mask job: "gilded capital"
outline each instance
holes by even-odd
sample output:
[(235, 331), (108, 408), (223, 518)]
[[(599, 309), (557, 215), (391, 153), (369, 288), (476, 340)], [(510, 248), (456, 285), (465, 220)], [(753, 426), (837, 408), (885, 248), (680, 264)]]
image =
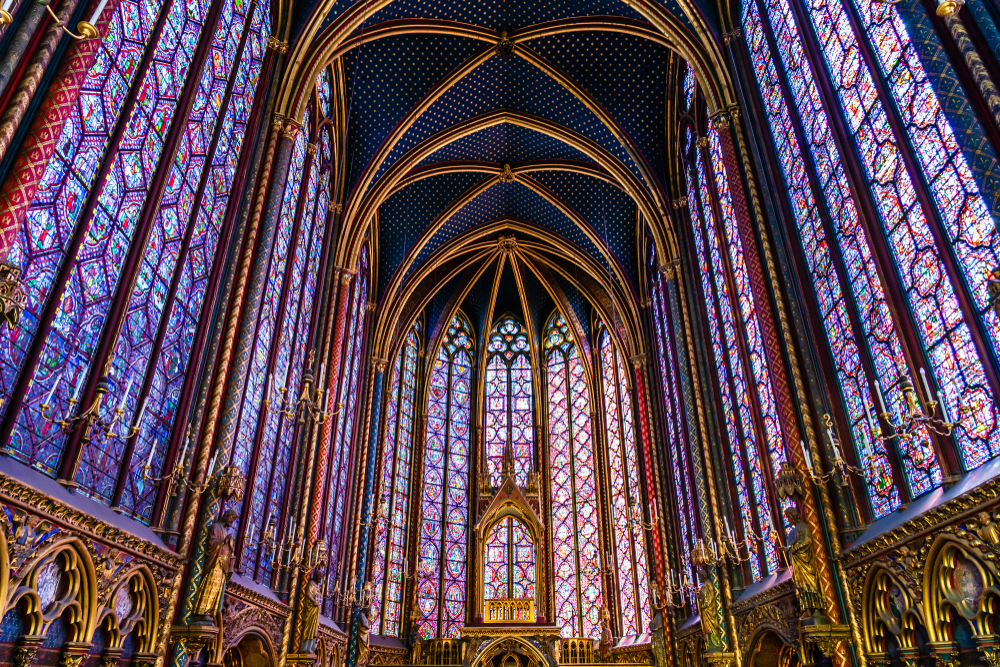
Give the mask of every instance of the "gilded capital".
[(275, 50), (278, 54), (283, 54), (287, 53), (289, 46), (288, 44), (273, 36), (269, 36), (267, 42), (267, 48)]
[(697, 140), (696, 145), (696, 146), (700, 148), (704, 148), (707, 147), (708, 143), (708, 138), (707, 136), (705, 137), (701, 137)]
[(309, 156), (315, 156), (317, 149), (317, 144), (313, 143), (307, 143), (306, 150)]

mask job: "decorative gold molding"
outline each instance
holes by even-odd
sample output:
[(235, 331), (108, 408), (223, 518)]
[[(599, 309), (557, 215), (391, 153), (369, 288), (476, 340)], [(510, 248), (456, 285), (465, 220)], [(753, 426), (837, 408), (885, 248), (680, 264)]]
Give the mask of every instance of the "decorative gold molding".
[(275, 50), (279, 54), (283, 55), (290, 49), (288, 44), (273, 36), (269, 36), (267, 40), (267, 48)]
[(111, 545), (116, 548), (172, 571), (177, 571), (184, 560), (171, 551), (104, 522), (86, 513), (20, 482), (0, 472), (0, 501), (5, 501), (59, 525), (71, 528), (98, 543)]
[(19, 325), (26, 302), (26, 295), (23, 289), (20, 277), (21, 272), (20, 268), (6, 262), (0, 262), (0, 319), (7, 322), (9, 328), (15, 328)]

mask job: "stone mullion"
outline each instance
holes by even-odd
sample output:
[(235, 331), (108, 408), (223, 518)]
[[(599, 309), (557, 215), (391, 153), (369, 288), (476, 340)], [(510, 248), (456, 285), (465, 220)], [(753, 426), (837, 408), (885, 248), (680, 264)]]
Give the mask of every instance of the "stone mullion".
[[(276, 118), (270, 142), (280, 144), (268, 150), (268, 158), (275, 154), (273, 170), (266, 170), (262, 176), (253, 218), (251, 239), (256, 239), (253, 252), (245, 252), (230, 314), (222, 358), (223, 365), (213, 395), (213, 408), (209, 413), (208, 427), (203, 431), (199, 462), (198, 482), (202, 482), (214, 442), (218, 442), (215, 456), (224, 461), (229, 460), (237, 425), (236, 421), (245, 376), (252, 351), (252, 340), (266, 277), (264, 273), (272, 244), (294, 140), (294, 126), (283, 130), (284, 118)], [(193, 600), (201, 580), (203, 559), (210, 526), (220, 508), (220, 502), (211, 488), (205, 495), (204, 514), (196, 539), (180, 621), (187, 623), (192, 612)], [(271, 174), (274, 174), (266, 209), (261, 211)], [(222, 433), (215, 438), (216, 428)]]
[[(77, 49), (64, 62), (56, 81), (42, 105), (15, 166), (24, 165), (14, 176), (8, 177), (0, 191), (0, 262), (7, 257), (55, 148), (63, 123), (71, 112), (99, 46), (94, 39), (86, 39), (74, 45)], [(104, 183), (115, 161), (119, 145), (142, 86), (137, 83), (130, 88), (122, 106), (118, 121), (109, 139), (102, 164), (88, 191), (82, 211), (70, 237), (47, 299), (39, 312), (36, 330), (5, 408), (4, 418), (0, 425), (0, 441), (8, 442), (20, 413), (20, 409), (62, 301), (58, 296), (71, 277), (74, 263), (86, 237), (93, 211)], [(150, 66), (169, 11), (162, 7), (135, 76), (136, 83), (142, 81)], [(106, 29), (117, 7), (117, 2), (109, 2), (110, 12), (106, 9), (98, 23), (99, 32)], [(68, 446), (63, 456), (63, 462), (74, 458)], [(61, 463), (59, 478), (65, 478)], [(91, 50), (86, 50), (85, 44), (92, 44)], [(53, 122), (44, 122), (48, 116)]]
[[(789, 381), (772, 309), (771, 295), (768, 290), (756, 241), (756, 233), (751, 222), (740, 177), (741, 173), (728, 119), (721, 114), (715, 122), (719, 137), (730, 186), (736, 222), (739, 226), (742, 246), (755, 302), (774, 393), (779, 420), (786, 442), (795, 443), (803, 440), (793, 400), (801, 394), (793, 390)], [(829, 556), (826, 550), (817, 550), (816, 556), (823, 596), (827, 606), (827, 613), (833, 622), (839, 622), (841, 615)], [(805, 493), (800, 510), (816, 544), (826, 543), (817, 500), (811, 493)], [(801, 449), (794, 446), (786, 446), (786, 458), (804, 479), (809, 479), (809, 472)], [(847, 665), (849, 661), (845, 648), (840, 643), (835, 656), (835, 664), (839, 667)], [(773, 285), (776, 299), (780, 293), (780, 285)]]
[[(706, 411), (698, 379), (697, 354), (688, 305), (684, 296), (683, 273), (678, 266), (665, 265), (660, 269), (664, 274), (669, 294), (671, 314), (675, 322), (683, 323), (683, 336), (676, 347), (678, 354), (678, 369), (684, 396), (686, 422), (692, 444), (700, 441), (701, 447), (692, 446), (690, 450), (695, 484), (698, 488), (697, 499), (703, 540), (721, 538), (722, 532), (713, 517), (721, 516), (714, 477), (711, 465), (710, 439), (706, 422)], [(726, 615), (720, 607), (717, 619), (722, 629), (723, 650), (734, 650), (737, 667), (741, 664), (741, 654), (738, 646), (734, 620), (731, 614)], [(730, 607), (732, 596), (728, 577), (719, 577), (716, 567), (707, 567), (707, 571), (712, 585), (723, 591), (726, 610)]]
[[(746, 144), (746, 140), (737, 107), (729, 111), (733, 119), (733, 128), (746, 169), (745, 173), (756, 220), (761, 232), (761, 246), (775, 300), (777, 317), (788, 356), (791, 379), (798, 397), (806, 395), (801, 376), (800, 364), (789, 324), (788, 305), (783, 298), (773, 256), (772, 241), (764, 231), (764, 218)], [(845, 571), (839, 558), (842, 548), (830, 497), (825, 485), (821, 483), (818, 487), (829, 545), (833, 555), (833, 563), (838, 576), (834, 580), (845, 606), (847, 618), (856, 646), (863, 646), (858, 618), (850, 597), (843, 594), (840, 582), (847, 581)], [(808, 410), (801, 410), (801, 417), (811, 457), (816, 457), (818, 444), (821, 440)], [(837, 651), (838, 661), (846, 665), (847, 657), (844, 644), (839, 644)], [(863, 667), (865, 663), (864, 655), (859, 651), (856, 656)]]

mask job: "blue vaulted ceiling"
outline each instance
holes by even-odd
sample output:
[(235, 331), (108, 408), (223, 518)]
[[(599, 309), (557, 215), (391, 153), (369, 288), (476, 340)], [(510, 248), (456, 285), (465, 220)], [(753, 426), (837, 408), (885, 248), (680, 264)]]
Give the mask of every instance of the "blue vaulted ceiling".
[[(347, 154), (345, 164), (345, 215), (369, 215), (377, 208), (379, 303), (383, 302), (453, 239), (484, 224), (511, 219), (542, 228), (579, 248), (605, 271), (617, 275), (625, 292), (638, 296), (640, 210), (653, 213), (668, 208), (664, 152), (669, 49), (647, 35), (658, 31), (628, 3), (619, 0), (459, 2), (455, 0), (397, 0), (379, 7), (351, 34), (354, 39), (370, 32), (379, 36), (341, 55), (348, 119)], [(538, 301), (554, 304), (542, 281), (533, 274), (523, 279)], [(350, 8), (365, 9), (368, 1), (335, 0), (327, 26)], [(488, 282), (484, 276), (465, 299), (464, 309), (478, 308), (478, 291)], [(673, 0), (659, 3), (685, 25), (688, 20)], [(436, 295), (430, 307), (439, 318), (449, 299)], [(584, 299), (569, 283), (561, 291), (562, 299)], [(471, 132), (459, 127), (489, 118), (491, 124)], [(541, 329), (549, 312), (531, 312)], [(501, 30), (514, 42), (509, 47), (499, 44)], [(406, 185), (387, 186), (390, 176)], [(589, 318), (576, 312), (582, 324)]]

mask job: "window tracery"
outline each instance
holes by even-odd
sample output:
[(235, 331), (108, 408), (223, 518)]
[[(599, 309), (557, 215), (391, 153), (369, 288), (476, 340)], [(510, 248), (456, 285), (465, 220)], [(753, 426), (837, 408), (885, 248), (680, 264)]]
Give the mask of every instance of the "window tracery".
[(407, 335), (402, 349), (393, 365), (386, 414), (380, 487), (376, 496), (381, 502), (374, 542), (375, 547), (372, 580), (375, 584), (375, 599), (371, 608), (370, 621), (373, 632), (385, 636), (399, 636), (401, 628), (404, 573), (409, 574), (406, 556), (406, 541), (409, 507), (410, 474), (412, 458), (417, 365), (419, 350), (419, 323), (414, 323)]
[(515, 479), (519, 486), (525, 486), (534, 461), (533, 381), (528, 336), (523, 326), (510, 316), (501, 319), (492, 329), (487, 347), (488, 355), (485, 378), (486, 396), (486, 452), (487, 472), (491, 486), (498, 486), (502, 479), (502, 461), (508, 443), (513, 451)]
[(638, 502), (642, 498), (630, 386), (623, 361), (606, 328), (599, 324), (599, 350), (608, 457), (612, 538), (611, 560), (614, 564), (619, 606), (620, 631), (623, 636), (636, 635), (648, 632), (651, 618), (649, 596), (649, 580), (646, 556), (645, 534), (640, 525), (641, 518)]
[(551, 317), (543, 341), (546, 369), (550, 464), (549, 472), (552, 496), (553, 573), (556, 617), (564, 637), (585, 637), (599, 639), (600, 629), (599, 613), (602, 599), (600, 536), (590, 396), (587, 373), (576, 342), (564, 317), (557, 312)]
[[(108, 404), (122, 408), (122, 431), (135, 424), (140, 430), (130, 442), (96, 436), (82, 451), (74, 481), (87, 494), (149, 524), (159, 486), (145, 481), (141, 465), (152, 457), (152, 477), (163, 474), (170, 444), (183, 439), (173, 431), (188, 366), (212, 280), (220, 264), (219, 246), (229, 223), (226, 215), (269, 34), (270, 9), (267, 0), (246, 3), (224, 0), (217, 23), (204, 29), (211, 3), (124, 2), (115, 5), (107, 31), (50, 159), (9, 258), (21, 268), (29, 301), (19, 329), (4, 337), (6, 351), (0, 364), (0, 389), (13, 426), (8, 453), (54, 477), (66, 467), (67, 445), (73, 439), (42, 415), (39, 407), (49, 396), (53, 415), (68, 415), (71, 395), (82, 399), (91, 394), (108, 359)], [(205, 58), (194, 58), (200, 40), (211, 40)], [(167, 141), (174, 123), (183, 123), (177, 144)], [(162, 23), (170, 24), (154, 44), (151, 39)], [(140, 69), (146, 51), (151, 51), (149, 68)], [(161, 71), (171, 71), (170, 81), (160, 80)], [(128, 97), (137, 86), (144, 94)], [(194, 104), (181, 104), (190, 95)]]
[(471, 397), (474, 343), (471, 328), (463, 315), (454, 315), (437, 352), (429, 379), (426, 440), (424, 454), (419, 559), (417, 575), (417, 601), (420, 613), (417, 630), (425, 638), (458, 637), (465, 620), (469, 496), (469, 464)]

